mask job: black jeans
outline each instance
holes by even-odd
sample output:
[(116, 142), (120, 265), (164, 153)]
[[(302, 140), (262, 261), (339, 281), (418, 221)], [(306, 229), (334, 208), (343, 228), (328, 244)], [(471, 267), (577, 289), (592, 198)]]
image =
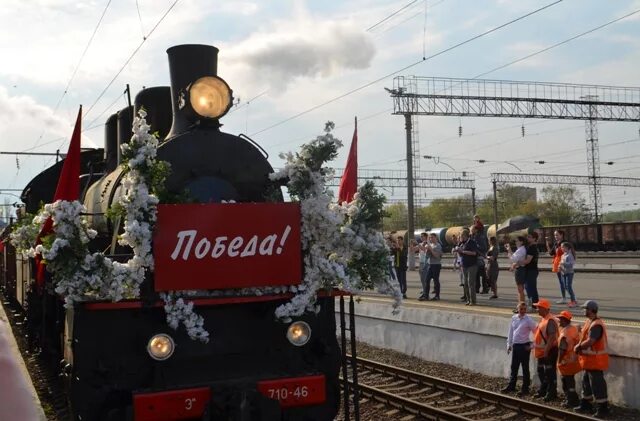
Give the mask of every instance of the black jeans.
[(399, 268), (397, 267), (395, 268), (398, 280), (399, 286), (400, 284), (400, 289), (402, 294), (406, 294), (407, 289), (406, 272), (406, 268)]
[(608, 401), (607, 388), (606, 382), (604, 378), (603, 371), (597, 370), (585, 370), (583, 374), (582, 389), (583, 399), (591, 401), (590, 400), (595, 397), (595, 402), (601, 404)]
[(511, 366), (511, 371), (509, 385), (511, 388), (515, 388), (520, 365), (522, 365), (523, 379), (522, 392), (528, 392), (530, 384), (530, 372), (529, 365), (531, 345), (529, 342), (524, 344), (513, 344)]
[(557, 369), (558, 349), (557, 347), (550, 350), (546, 358), (539, 358), (537, 370), (541, 385), (540, 386), (540, 394), (545, 394), (553, 396), (557, 395)]
[(488, 284), (488, 280), (486, 274), (485, 266), (483, 263), (482, 265), (478, 265), (478, 270), (476, 276), (476, 293), (480, 293), (480, 289), (482, 286), (482, 291), (486, 292), (489, 289)]
[(538, 302), (539, 298), (537, 286), (538, 270), (534, 269), (532, 270), (526, 270), (525, 275), (525, 287), (528, 297), (532, 300), (532, 304)]
[(427, 273), (425, 281), (426, 287), (426, 297), (430, 296), (429, 295), (431, 279), (433, 279), (434, 283), (434, 289), (435, 297), (439, 298), (440, 294), (440, 278), (441, 264), (430, 264)]

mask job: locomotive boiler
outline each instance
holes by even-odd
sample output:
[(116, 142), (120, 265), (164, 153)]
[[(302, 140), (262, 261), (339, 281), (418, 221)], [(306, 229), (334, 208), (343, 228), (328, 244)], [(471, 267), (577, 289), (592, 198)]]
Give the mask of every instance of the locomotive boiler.
[[(156, 281), (161, 274), (173, 290), (193, 284), (194, 280), (166, 274), (156, 265), (156, 273), (149, 275), (141, 287), (140, 299), (115, 302), (97, 301), (78, 302), (66, 309), (50, 287), (38, 301), (32, 301), (31, 309), (45, 308), (30, 317), (41, 346), (53, 362), (62, 360), (61, 371), (66, 381), (71, 412), (76, 420), (333, 420), (340, 405), (338, 374), (341, 356), (336, 337), (334, 298), (330, 293), (317, 298), (317, 313), (295, 317), (285, 323), (274, 319), (275, 309), (290, 299), (292, 294), (236, 295), (232, 292), (250, 286), (250, 280), (225, 279), (226, 294), (193, 295), (193, 300), (213, 337), (207, 344), (191, 340), (184, 330), (173, 330), (168, 325)], [(134, 104), (109, 117), (105, 125), (105, 145), (103, 154), (94, 151), (83, 154), (83, 198), (90, 224), (99, 233), (91, 242), (92, 249), (122, 260), (131, 254), (131, 250), (117, 244), (122, 221), (107, 215), (125, 191), (119, 147), (130, 139), (132, 119), (139, 109), (146, 110), (148, 123), (159, 136), (158, 158), (171, 164), (160, 203), (217, 204), (225, 201), (241, 204), (283, 203), (282, 187), (269, 179), (273, 169), (264, 150), (249, 138), (221, 132), (220, 118), (232, 107), (232, 91), (224, 80), (217, 75), (217, 48), (204, 45), (179, 45), (168, 50), (171, 87), (148, 88), (137, 94)], [(23, 200), (32, 213), (37, 203), (50, 203), (60, 169), (54, 166), (35, 177), (23, 192)], [(206, 273), (197, 283), (204, 290), (216, 290), (221, 284)], [(299, 260), (287, 263), (301, 268), (303, 263)]]

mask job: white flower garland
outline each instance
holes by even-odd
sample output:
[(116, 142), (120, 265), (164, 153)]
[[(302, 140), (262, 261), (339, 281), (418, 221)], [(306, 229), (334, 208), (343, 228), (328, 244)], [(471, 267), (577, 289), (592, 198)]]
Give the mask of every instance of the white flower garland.
[[(88, 227), (86, 220), (82, 215), (87, 209), (78, 201), (58, 201), (47, 205), (33, 220), (32, 225), (17, 230), (11, 239), (17, 247), (26, 243), (33, 244), (45, 221), (51, 216), (55, 235), (53, 241), (38, 245), (27, 250), (29, 255), (41, 254), (46, 261), (48, 270), (54, 273), (55, 291), (65, 297), (65, 306), (69, 307), (75, 302), (87, 299), (116, 300), (140, 298), (140, 286), (145, 279), (147, 270), (153, 270), (154, 264), (151, 246), (152, 230), (157, 217), (158, 198), (150, 192), (148, 182), (150, 177), (149, 170), (156, 162), (158, 139), (149, 133), (150, 128), (145, 119), (147, 113), (141, 109), (133, 124), (133, 134), (130, 143), (121, 146), (123, 155), (127, 160), (128, 171), (122, 182), (126, 193), (118, 201), (125, 211), (124, 233), (119, 237), (119, 245), (132, 247), (133, 257), (125, 263), (113, 261), (102, 253), (89, 254), (88, 243), (97, 233)], [(165, 298), (168, 324), (176, 330), (180, 321), (184, 324), (191, 338), (207, 342), (209, 333), (203, 328), (204, 319), (193, 312), (193, 303), (184, 304), (182, 299), (171, 305), (171, 299)]]
[[(294, 155), (290, 153), (280, 155), (286, 162), (285, 167), (270, 177), (274, 180), (288, 179), (288, 186), (300, 200), (302, 219), (302, 245), (304, 256), (305, 273), (302, 284), (289, 288), (295, 295), (290, 302), (276, 308), (276, 317), (287, 320), (293, 316), (298, 316), (307, 311), (319, 311), (315, 304), (317, 293), (320, 289), (339, 288), (356, 294), (363, 285), (363, 280), (357, 272), (349, 269), (349, 263), (362, 257), (365, 251), (376, 253), (383, 259), (379, 263), (386, 268), (386, 260), (389, 250), (381, 233), (363, 224), (350, 223), (362, 210), (365, 204), (356, 196), (351, 203), (340, 205), (332, 204), (332, 198), (326, 186), (332, 175), (331, 171), (322, 167), (323, 157), (326, 161), (341, 144), (339, 140), (332, 137), (329, 125), (324, 136), (320, 136), (310, 144), (304, 146), (299, 154)], [(394, 297), (394, 313), (402, 300), (398, 284), (387, 271), (378, 273), (372, 283), (382, 292), (390, 294)]]
[[(193, 311), (193, 302), (186, 302), (182, 296), (207, 295), (214, 296), (280, 294), (290, 291), (295, 294), (291, 301), (278, 307), (275, 313), (276, 317), (285, 320), (308, 311), (319, 311), (316, 301), (318, 290), (338, 288), (354, 293), (375, 285), (380, 292), (394, 296), (394, 313), (402, 299), (398, 284), (389, 274), (386, 262), (389, 251), (380, 231), (364, 223), (360, 218), (369, 204), (357, 194), (351, 203), (339, 205), (332, 203), (332, 197), (326, 186), (333, 174), (321, 165), (334, 155), (341, 143), (331, 135), (329, 129), (325, 135), (304, 146), (299, 154), (280, 155), (287, 161), (284, 169), (270, 177), (274, 180), (286, 178), (291, 192), (300, 199), (302, 219), (301, 232), (305, 271), (301, 285), (218, 291), (174, 291), (162, 294), (168, 325), (176, 330), (183, 323), (190, 338), (205, 342), (209, 342), (209, 334), (204, 328), (204, 318)], [(27, 244), (33, 244), (45, 221), (51, 216), (55, 233), (53, 241), (28, 249), (29, 256), (41, 253), (53, 273), (57, 292), (65, 297), (65, 306), (86, 299), (103, 299), (118, 301), (127, 298), (138, 298), (148, 269), (153, 270), (154, 264), (151, 247), (152, 229), (156, 221), (158, 198), (150, 192), (147, 182), (150, 176), (147, 171), (155, 164), (158, 142), (149, 132), (145, 119), (146, 114), (142, 109), (134, 120), (132, 141), (122, 146), (123, 155), (127, 158), (128, 171), (122, 183), (127, 193), (118, 201), (126, 212), (123, 235), (119, 238), (119, 244), (133, 248), (133, 257), (125, 263), (115, 262), (101, 253), (88, 253), (88, 243), (97, 233), (88, 227), (82, 213), (87, 211), (80, 202), (57, 201), (45, 206), (44, 210), (33, 219), (33, 224), (20, 227), (11, 236), (14, 245), (23, 247)], [(368, 266), (364, 278), (358, 270), (359, 265)]]

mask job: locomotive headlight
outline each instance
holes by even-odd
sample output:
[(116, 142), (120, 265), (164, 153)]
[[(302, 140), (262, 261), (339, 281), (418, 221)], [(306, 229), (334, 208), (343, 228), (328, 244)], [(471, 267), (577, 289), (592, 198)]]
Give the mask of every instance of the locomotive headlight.
[(189, 98), (191, 106), (196, 113), (201, 116), (207, 118), (219, 118), (228, 112), (232, 105), (232, 92), (230, 88), (224, 80), (216, 76), (207, 76), (199, 79), (190, 86), (189, 91)]
[(298, 321), (291, 324), (288, 329), (287, 334), (287, 339), (295, 346), (303, 346), (310, 340), (311, 336), (311, 328), (306, 322), (302, 321)]
[(168, 359), (173, 353), (175, 348), (175, 344), (173, 340), (169, 335), (165, 334), (155, 334), (149, 341), (147, 345), (147, 350), (150, 356), (154, 359), (160, 361)]

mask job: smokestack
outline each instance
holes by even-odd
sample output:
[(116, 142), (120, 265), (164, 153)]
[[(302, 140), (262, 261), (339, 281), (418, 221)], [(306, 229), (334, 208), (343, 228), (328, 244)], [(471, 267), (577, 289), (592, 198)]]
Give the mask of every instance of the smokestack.
[(158, 132), (160, 142), (166, 137), (171, 127), (172, 121), (172, 108), (170, 87), (167, 86), (163, 87), (155, 87), (144, 89), (137, 94), (134, 101), (135, 112), (135, 116), (138, 116), (138, 111), (143, 107), (147, 113), (146, 120), (147, 124), (149, 124), (151, 133)]
[(105, 172), (111, 172), (115, 170), (118, 164), (118, 122), (117, 113), (111, 115), (107, 120), (105, 125), (104, 146)]
[(132, 136), (132, 118), (133, 106), (129, 106), (124, 108), (117, 113), (117, 165), (120, 165), (122, 163), (122, 159), (121, 144), (129, 143)]
[(171, 128), (167, 138), (173, 137), (185, 131), (194, 123), (190, 121), (185, 114), (184, 109), (180, 109), (179, 103), (181, 94), (184, 94), (183, 101), (188, 101), (188, 96), (187, 87), (192, 83), (202, 77), (209, 76), (217, 76), (217, 58), (219, 50), (213, 46), (201, 45), (181, 45), (172, 47), (167, 50), (169, 60), (169, 64), (171, 83), (171, 99), (173, 115), (173, 120)]

